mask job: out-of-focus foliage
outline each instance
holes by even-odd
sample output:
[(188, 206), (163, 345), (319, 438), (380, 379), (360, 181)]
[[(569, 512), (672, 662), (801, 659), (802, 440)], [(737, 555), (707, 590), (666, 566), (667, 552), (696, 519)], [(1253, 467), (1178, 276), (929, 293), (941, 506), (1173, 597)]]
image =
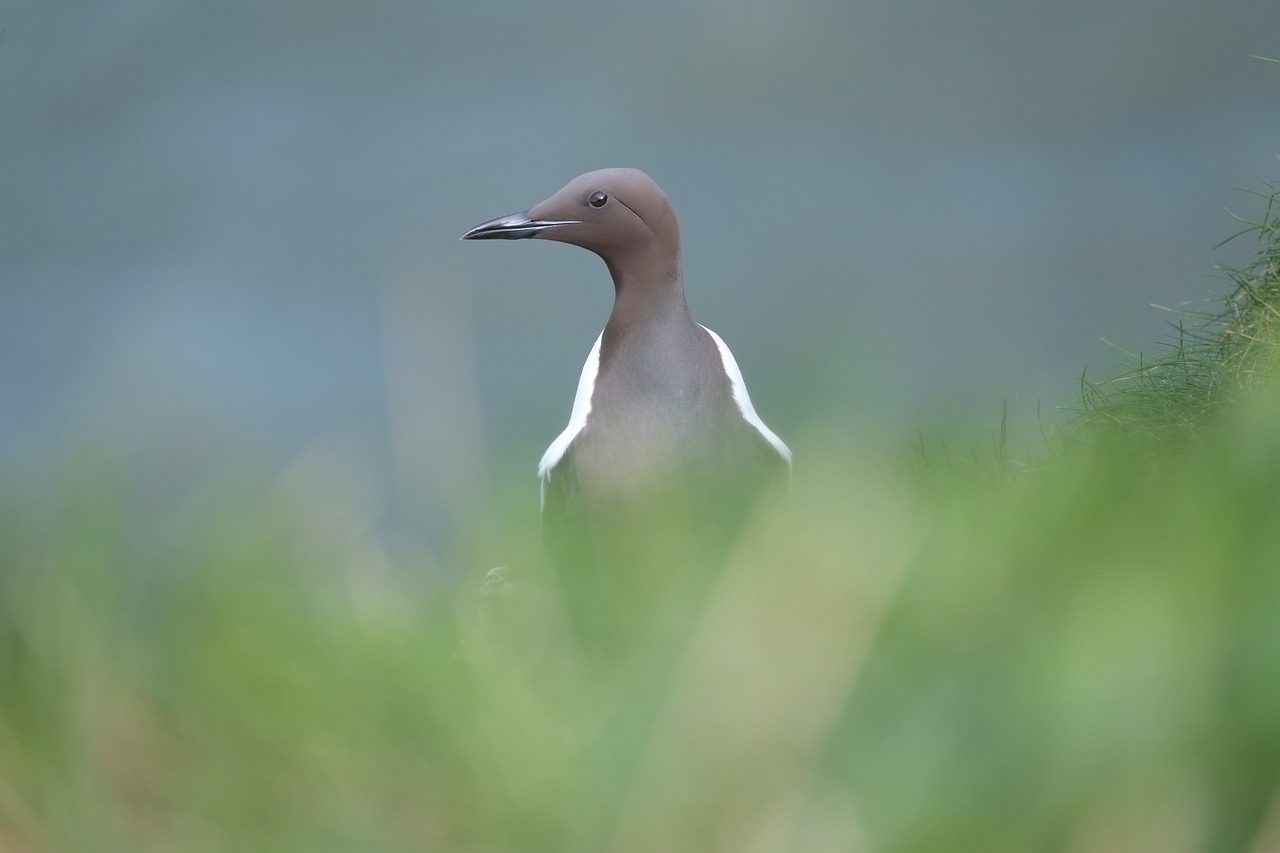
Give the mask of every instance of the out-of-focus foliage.
[[(483, 565), (457, 583), (426, 560), (376, 546), (327, 547), (335, 517), (294, 493), (247, 494), (224, 488), (177, 504), (143, 536), (115, 494), (118, 475), (75, 464), (52, 519), (8, 493), (0, 522), (0, 850), (1017, 851), (1263, 851), (1280, 845), (1280, 396), (1273, 330), (1276, 229), (1268, 217), (1263, 265), (1242, 274), (1234, 319), (1161, 365), (1196, 364), (1176, 385), (1179, 400), (1225, 386), (1233, 390), (1164, 454), (1124, 452), (1125, 444), (1081, 441), (1032, 477), (940, 478), (923, 494), (908, 475), (819, 426), (794, 442), (799, 467), (789, 506), (763, 513), (722, 566), (712, 567), (697, 607), (654, 607), (643, 642), (602, 669), (573, 641), (556, 578), (538, 567), (535, 530), (516, 527), (467, 553), (510, 553), (516, 580), (504, 599), (476, 606)], [(1141, 438), (1161, 435), (1161, 371), (1150, 364), (1129, 384), (1142, 394), (1091, 398), (1089, 413)]]

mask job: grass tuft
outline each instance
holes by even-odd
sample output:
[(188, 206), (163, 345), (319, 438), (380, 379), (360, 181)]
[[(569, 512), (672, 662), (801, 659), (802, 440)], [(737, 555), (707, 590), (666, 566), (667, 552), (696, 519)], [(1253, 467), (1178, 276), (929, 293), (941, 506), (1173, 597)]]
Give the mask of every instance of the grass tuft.
[(1251, 263), (1242, 268), (1220, 267), (1234, 286), (1215, 308), (1202, 312), (1179, 310), (1164, 347), (1153, 357), (1130, 353), (1122, 373), (1095, 383), (1082, 375), (1079, 413), (1072, 439), (1122, 444), (1126, 448), (1145, 447), (1158, 454), (1197, 436), (1226, 407), (1264, 382), (1280, 348), (1280, 189), (1268, 181), (1267, 192), (1249, 192), (1259, 200), (1260, 216), (1255, 220), (1242, 220), (1245, 227), (1214, 248), (1252, 234), (1260, 245)]

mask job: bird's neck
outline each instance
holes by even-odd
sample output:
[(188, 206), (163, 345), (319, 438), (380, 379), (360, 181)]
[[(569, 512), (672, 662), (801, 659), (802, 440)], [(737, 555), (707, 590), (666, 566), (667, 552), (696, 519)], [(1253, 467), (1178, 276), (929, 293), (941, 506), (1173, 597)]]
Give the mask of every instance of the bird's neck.
[(663, 256), (631, 256), (622, 262), (606, 261), (615, 286), (615, 300), (608, 324), (618, 330), (679, 318), (692, 322), (685, 298), (679, 252)]

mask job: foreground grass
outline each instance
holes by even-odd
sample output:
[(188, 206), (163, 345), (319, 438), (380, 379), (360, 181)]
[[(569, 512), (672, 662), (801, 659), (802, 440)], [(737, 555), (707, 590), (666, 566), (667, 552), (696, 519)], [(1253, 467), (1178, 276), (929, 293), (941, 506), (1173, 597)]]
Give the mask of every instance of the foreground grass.
[[(789, 508), (762, 516), (692, 606), (653, 610), (646, 644), (601, 670), (572, 639), (555, 580), (531, 570), (514, 608), (489, 609), (490, 627), (476, 633), (478, 570), (460, 583), (422, 559), (387, 555), (375, 541), (343, 542), (326, 535), (334, 516), (286, 494), (214, 489), (141, 528), (120, 506), (117, 475), (78, 467), (56, 513), (34, 512), (11, 495), (0, 513), (0, 850), (928, 851), (1263, 851), (1280, 847), (1280, 367), (1266, 336), (1269, 303), (1258, 300), (1254, 322), (1231, 325), (1191, 354), (1214, 381), (1175, 381), (1186, 402), (1206, 390), (1212, 416), (1188, 418), (1191, 407), (1158, 404), (1164, 363), (1088, 402), (1098, 425), (1158, 435), (1164, 456), (1127, 452), (1130, 442), (1082, 440), (1035, 478), (941, 479), (924, 495), (903, 472), (815, 433), (795, 443), (802, 462)], [(529, 554), (537, 531), (511, 529), (501, 551)], [(1253, 293), (1275, 284), (1260, 266)], [(1167, 423), (1195, 425), (1172, 441)]]
[(1261, 849), (1280, 825), (1273, 808), (1280, 757), (1280, 391), (1270, 388), (1164, 471), (1099, 455), (1017, 490), (957, 490), (925, 500), (894, 484), (897, 473), (845, 459), (828, 479), (800, 481), (791, 513), (753, 531), (717, 579), (690, 626), (653, 624), (655, 642), (602, 677), (583, 664), (552, 594), (524, 612), (516, 642), (466, 642), (474, 621), (470, 597), (404, 575), (370, 587), (368, 556), (319, 554), (307, 547), (308, 521), (275, 504), (200, 509), (210, 521), (141, 565), (131, 559), (107, 496), (79, 495), (69, 502), (53, 540), (6, 529), (0, 607), (0, 850), (1238, 850)]

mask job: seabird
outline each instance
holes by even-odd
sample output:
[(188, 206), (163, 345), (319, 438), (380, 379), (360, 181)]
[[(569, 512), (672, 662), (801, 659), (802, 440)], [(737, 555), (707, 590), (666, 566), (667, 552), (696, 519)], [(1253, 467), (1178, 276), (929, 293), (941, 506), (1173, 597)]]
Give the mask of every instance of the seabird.
[[(464, 240), (535, 238), (582, 246), (603, 259), (613, 280), (615, 299), (610, 317), (587, 355), (567, 426), (548, 447), (539, 464), (544, 523), (571, 518), (613, 516), (655, 496), (668, 503), (675, 482), (687, 493), (689, 483), (716, 483), (718, 496), (755, 494), (765, 483), (790, 480), (791, 450), (757, 415), (737, 362), (722, 338), (694, 320), (687, 307), (682, 276), (680, 236), (675, 212), (660, 187), (637, 169), (617, 168), (589, 172), (574, 179), (549, 198), (524, 211), (489, 220), (462, 234)], [(701, 491), (692, 512), (707, 513), (706, 492)]]

